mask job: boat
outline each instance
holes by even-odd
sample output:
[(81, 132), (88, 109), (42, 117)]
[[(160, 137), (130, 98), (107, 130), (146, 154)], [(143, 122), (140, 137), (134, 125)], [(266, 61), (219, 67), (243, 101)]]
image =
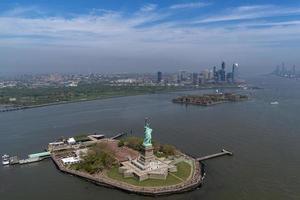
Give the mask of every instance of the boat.
[(49, 158), (50, 158), (50, 152), (40, 152), (42, 153), (37, 153), (28, 155), (28, 158), (24, 159), (22, 159), (18, 160), (18, 163), (21, 164), (25, 164), (29, 163), (38, 162), (44, 159)]
[(278, 105), (280, 103), (278, 101), (274, 101), (269, 104), (273, 105)]
[(10, 161), (9, 163), (9, 155), (5, 154), (2, 156), (2, 164), (5, 165), (9, 165)]
[(217, 89), (216, 88), (215, 93), (218, 94), (222, 95), (223, 94), (221, 90)]
[(19, 163), (19, 158), (17, 156), (13, 156), (9, 158), (9, 161), (10, 165), (14, 165)]

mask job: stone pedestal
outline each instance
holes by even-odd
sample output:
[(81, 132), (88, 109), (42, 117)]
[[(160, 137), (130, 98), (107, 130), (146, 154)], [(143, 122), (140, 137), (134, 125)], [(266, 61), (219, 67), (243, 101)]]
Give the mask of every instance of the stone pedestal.
[(138, 177), (139, 181), (142, 181), (150, 178), (151, 179), (157, 179), (164, 180), (167, 178), (168, 174), (169, 171), (176, 172), (177, 170), (176, 166), (174, 165), (163, 162), (156, 158), (153, 152), (153, 146), (149, 146), (145, 147), (145, 145), (138, 159), (127, 161), (126, 161), (120, 164), (123, 165), (119, 168), (119, 172), (123, 174), (124, 177), (130, 177), (134, 176)]
[(155, 161), (155, 157), (153, 153), (153, 147), (151, 146), (147, 146), (149, 147), (144, 147), (144, 148), (141, 155), (140, 156), (138, 161), (144, 166), (146, 167), (149, 166), (150, 163)]

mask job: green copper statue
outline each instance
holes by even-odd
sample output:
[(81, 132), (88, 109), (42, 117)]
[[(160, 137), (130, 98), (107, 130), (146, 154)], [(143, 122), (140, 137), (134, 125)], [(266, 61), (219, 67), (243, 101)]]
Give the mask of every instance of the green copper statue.
[(152, 145), (151, 141), (152, 137), (151, 134), (153, 130), (150, 128), (150, 125), (147, 118), (145, 121), (144, 131), (145, 135), (143, 143), (144, 148), (145, 147), (151, 147)]

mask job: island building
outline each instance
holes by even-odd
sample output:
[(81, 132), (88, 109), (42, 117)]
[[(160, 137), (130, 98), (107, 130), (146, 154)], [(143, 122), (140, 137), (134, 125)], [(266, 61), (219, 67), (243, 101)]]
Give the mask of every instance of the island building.
[(146, 120), (144, 128), (145, 135), (143, 143), (143, 148), (142, 152), (138, 158), (131, 160), (130, 158), (128, 161), (122, 162), (119, 168), (119, 172), (123, 174), (124, 178), (131, 177), (137, 177), (141, 181), (149, 179), (161, 179), (165, 180), (167, 177), (169, 172), (177, 172), (177, 167), (173, 164), (171, 160), (161, 160), (154, 155), (153, 150), (154, 150), (151, 141), (152, 137), (151, 135), (153, 130), (151, 129), (147, 120)]

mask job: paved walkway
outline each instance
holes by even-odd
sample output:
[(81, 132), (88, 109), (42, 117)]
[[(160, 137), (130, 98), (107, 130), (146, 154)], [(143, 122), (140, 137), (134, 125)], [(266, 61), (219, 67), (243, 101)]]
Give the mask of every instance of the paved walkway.
[(172, 173), (169, 173), (169, 174), (178, 179), (182, 181), (185, 181), (183, 179), (179, 177)]

